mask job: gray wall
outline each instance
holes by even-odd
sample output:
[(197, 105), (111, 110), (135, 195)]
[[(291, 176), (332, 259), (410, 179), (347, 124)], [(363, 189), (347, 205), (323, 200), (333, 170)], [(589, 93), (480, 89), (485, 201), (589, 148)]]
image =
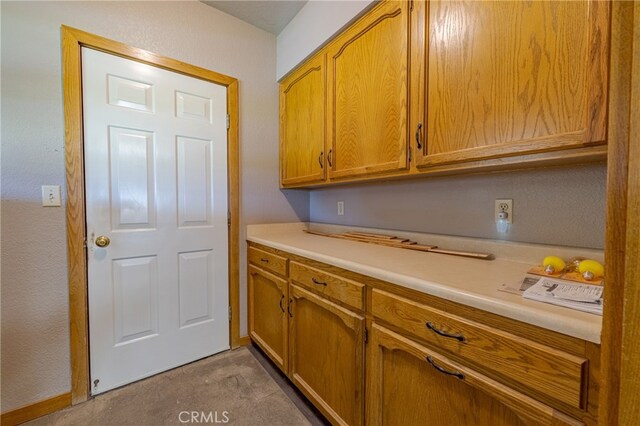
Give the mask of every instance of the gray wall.
[[(284, 222), (308, 219), (308, 194), (302, 190), (285, 193), (278, 190), (278, 89), (276, 81), (276, 40), (274, 36), (198, 2), (13, 2), (1, 1), (2, 171), (1, 243), (2, 247), (1, 288), (1, 408), (3, 412), (69, 391), (70, 383), (65, 208), (44, 208), (40, 206), (40, 185), (47, 184), (65, 185), (64, 140), (60, 42), (60, 25), (65, 24), (239, 78), (240, 104), (241, 186), (241, 302), (246, 302), (246, 251), (244, 231), (247, 223)], [(242, 329), (246, 331), (246, 305), (244, 308)]]
[[(332, 188), (312, 191), (310, 197), (310, 221), (329, 223), (484, 238), (502, 239), (514, 241), (595, 248), (604, 247), (606, 166), (599, 164), (582, 166), (454, 177), (446, 177)], [(512, 198), (514, 205), (514, 221), (509, 234), (497, 234), (494, 220), (494, 200), (498, 198)], [(341, 200), (345, 202), (345, 216), (338, 216), (336, 205)]]

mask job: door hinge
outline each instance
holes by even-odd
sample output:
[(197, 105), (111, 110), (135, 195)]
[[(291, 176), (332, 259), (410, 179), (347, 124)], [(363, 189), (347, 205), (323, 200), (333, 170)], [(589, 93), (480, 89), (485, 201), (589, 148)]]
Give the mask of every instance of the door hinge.
[(230, 323), (232, 319), (232, 308), (230, 305), (228, 308), (228, 319)]
[(408, 156), (408, 160), (410, 164), (412, 160), (412, 149), (413, 148), (409, 147)]
[(229, 210), (228, 212), (227, 221), (228, 227), (232, 226), (231, 225), (231, 214)]
[(368, 342), (368, 330), (365, 326), (364, 333), (364, 343), (367, 344)]
[(414, 0), (410, 0), (409, 6), (409, 10), (412, 11), (413, 11), (414, 4)]
[(226, 126), (227, 130), (230, 129), (230, 116), (228, 113), (226, 116)]

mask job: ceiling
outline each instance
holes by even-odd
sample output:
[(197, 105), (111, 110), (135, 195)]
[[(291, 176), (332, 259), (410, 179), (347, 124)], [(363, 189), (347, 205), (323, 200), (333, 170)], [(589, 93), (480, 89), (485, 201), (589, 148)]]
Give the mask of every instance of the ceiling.
[(220, 10), (273, 34), (278, 35), (282, 30), (309, 0), (225, 0), (203, 1), (201, 2)]

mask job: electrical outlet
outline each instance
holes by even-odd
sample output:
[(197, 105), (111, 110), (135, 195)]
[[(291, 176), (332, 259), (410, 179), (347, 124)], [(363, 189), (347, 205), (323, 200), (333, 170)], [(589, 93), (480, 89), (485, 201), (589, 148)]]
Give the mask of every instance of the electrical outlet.
[(42, 206), (49, 207), (57, 207), (61, 206), (61, 200), (60, 185), (42, 185)]
[(337, 214), (340, 215), (344, 215), (344, 201), (338, 201), (337, 204)]
[(495, 199), (495, 211), (494, 218), (495, 222), (498, 222), (500, 213), (506, 213), (507, 215), (505, 219), (509, 223), (513, 222), (513, 199)]

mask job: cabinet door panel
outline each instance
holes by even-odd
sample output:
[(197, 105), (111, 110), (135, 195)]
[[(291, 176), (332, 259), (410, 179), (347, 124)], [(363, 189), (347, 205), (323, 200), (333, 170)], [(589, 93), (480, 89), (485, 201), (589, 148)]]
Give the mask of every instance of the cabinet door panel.
[(609, 3), (596, 1), (531, 2), (495, 1), (434, 1), (429, 4), (428, 21), (426, 134), (425, 148), (418, 155), (418, 165), (434, 165), (572, 148), (605, 142)]
[(325, 136), (325, 57), (323, 53), (312, 59), (301, 68), (285, 79), (280, 85), (280, 133), (281, 142), (280, 151), (281, 185), (286, 186), (322, 182), (325, 177), (325, 156), (324, 152)]
[(290, 378), (333, 424), (363, 425), (364, 405), (364, 318), (295, 285), (291, 285), (292, 313), (290, 324)]
[(351, 27), (327, 48), (328, 64), (328, 101), (330, 150), (329, 155), (329, 176), (334, 179), (368, 174), (402, 170), (408, 168), (407, 153), (407, 120), (408, 98), (407, 88), (408, 52), (408, 19), (407, 2), (390, 1), (383, 3)]
[(252, 340), (257, 343), (282, 371), (287, 372), (287, 334), (287, 316), (286, 312), (287, 300), (287, 282), (261, 269), (250, 266), (248, 277), (249, 309), (249, 330)]
[(578, 424), (580, 423), (539, 402), (517, 392), (470, 369), (453, 362), (435, 352), (374, 323), (371, 331), (370, 355), (368, 359), (367, 422), (372, 425), (483, 425)]

